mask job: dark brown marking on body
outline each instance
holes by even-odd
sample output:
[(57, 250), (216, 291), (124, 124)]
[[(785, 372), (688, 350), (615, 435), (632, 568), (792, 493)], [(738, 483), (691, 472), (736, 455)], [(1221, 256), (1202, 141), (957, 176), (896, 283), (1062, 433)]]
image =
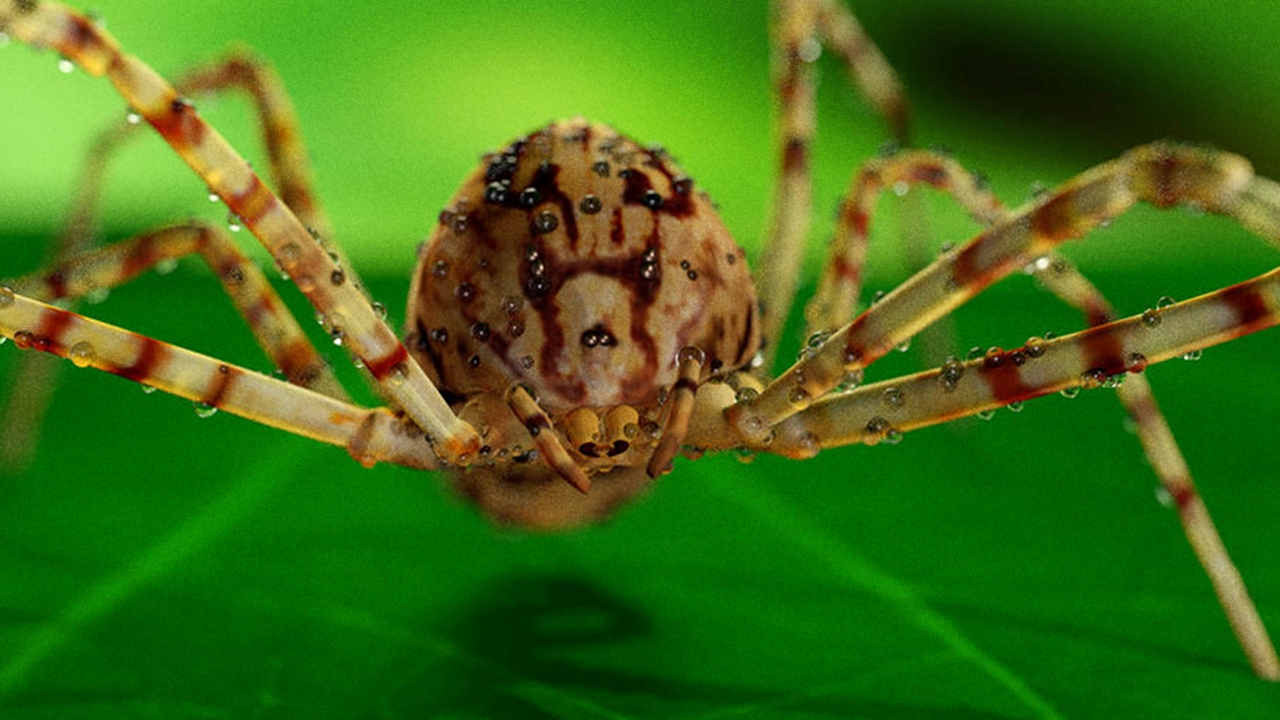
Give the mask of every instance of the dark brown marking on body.
[(528, 187), (536, 190), (540, 195), (543, 201), (553, 201), (561, 208), (560, 219), (563, 225), (571, 249), (576, 249), (579, 238), (579, 232), (575, 212), (574, 202), (564, 194), (560, 188), (558, 181), (560, 166), (550, 163), (544, 163), (538, 167)]
[(1259, 325), (1266, 322), (1270, 313), (1263, 297), (1252, 285), (1246, 282), (1229, 287), (1221, 292), (1222, 302), (1231, 308), (1238, 320), (1240, 326), (1234, 331), (1242, 335), (1260, 329)]
[(201, 402), (211, 407), (222, 407), (231, 387), (242, 371), (221, 363), (210, 385), (210, 389)]
[(621, 206), (615, 206), (613, 210), (611, 218), (610, 235), (611, 241), (616, 245), (624, 245), (626, 238), (625, 228), (623, 224), (623, 214)]
[(131, 380), (142, 383), (153, 377), (157, 368), (167, 360), (169, 352), (162, 342), (143, 336), (135, 336), (141, 344), (137, 358), (131, 366), (108, 369), (108, 371)]
[(397, 343), (396, 347), (389, 353), (381, 358), (364, 360), (366, 367), (374, 378), (381, 383), (396, 367), (408, 359), (408, 352), (402, 344)]
[(687, 391), (691, 393), (695, 393), (698, 387), (697, 381), (686, 377), (678, 377), (673, 386), (673, 391), (678, 392), (683, 391)]
[(858, 265), (851, 263), (842, 255), (837, 255), (833, 262), (833, 270), (837, 276), (854, 283), (859, 282), (861, 278), (861, 269)]
[(743, 332), (736, 350), (735, 354), (734, 367), (742, 367), (750, 358), (745, 357), (750, 348), (754, 326), (756, 311), (756, 302), (748, 302), (746, 316), (744, 322)]

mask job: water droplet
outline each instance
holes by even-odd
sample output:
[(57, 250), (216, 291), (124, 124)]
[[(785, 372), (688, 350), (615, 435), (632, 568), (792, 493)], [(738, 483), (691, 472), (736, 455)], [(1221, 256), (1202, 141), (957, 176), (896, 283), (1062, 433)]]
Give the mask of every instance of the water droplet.
[(1126, 357), (1125, 366), (1126, 371), (1132, 373), (1142, 373), (1148, 365), (1148, 360), (1143, 354), (1135, 352), (1130, 354)]
[(1173, 508), (1176, 504), (1173, 496), (1168, 489), (1161, 485), (1156, 487), (1155, 492), (1155, 496), (1158, 503), (1165, 508)]
[(57, 66), (59, 71), (65, 74), (69, 74), (73, 72), (76, 67), (74, 62), (66, 57), (63, 57), (59, 59)]
[(1012, 412), (1019, 413), (1023, 410), (1024, 404), (1021, 400), (1008, 403), (1006, 407)]
[(903, 342), (896, 346), (897, 351), (901, 352), (905, 352), (909, 351), (912, 342), (912, 338), (906, 338)]
[(1082, 373), (1080, 378), (1081, 386), (1086, 389), (1095, 389), (1102, 386), (1106, 382), (1107, 378), (1106, 372), (1099, 368), (1094, 368)]
[(522, 191), (519, 196), (519, 204), (526, 209), (531, 209), (540, 203), (542, 199), (540, 192), (535, 187), (529, 187)]
[(900, 197), (904, 196), (910, 191), (910, 184), (904, 180), (900, 180), (894, 183), (893, 188), (894, 193)]
[(1181, 359), (1189, 361), (1196, 361), (1202, 359), (1203, 351), (1199, 349), (1195, 349), (1182, 354)]
[(533, 368), (534, 364), (534, 358), (529, 355), (525, 355), (520, 358), (519, 362), (522, 368), (527, 370)]
[(889, 445), (897, 445), (901, 443), (904, 433), (898, 429), (890, 428), (885, 433), (883, 442)]
[(1043, 356), (1045, 349), (1044, 340), (1038, 337), (1034, 336), (1027, 339), (1025, 346), (1025, 353), (1028, 358), (1034, 359)]
[(750, 464), (755, 460), (756, 456), (755, 452), (746, 448), (738, 448), (735, 452), (735, 459), (742, 464)]
[(735, 401), (740, 404), (748, 404), (754, 401), (759, 396), (759, 392), (755, 389), (750, 387), (742, 387), (737, 390), (735, 394)]
[(610, 166), (608, 162), (603, 160), (600, 160), (593, 163), (591, 167), (592, 171), (602, 178), (608, 178), (610, 171)]
[(0, 309), (4, 309), (13, 305), (15, 301), (15, 292), (9, 286), (0, 286)]
[(142, 119), (141, 115), (136, 112), (131, 111), (126, 113), (125, 120), (130, 125), (138, 125), (141, 123)]
[(243, 228), (243, 221), (239, 216), (233, 213), (229, 213), (227, 217), (227, 226), (229, 231), (233, 233), (239, 233)]
[(878, 303), (885, 297), (887, 293), (882, 290), (877, 290), (873, 295), (871, 302), (872, 306)]
[(376, 317), (380, 320), (386, 321), (387, 315), (387, 308), (383, 303), (375, 301), (370, 305)]
[(660, 209), (664, 203), (663, 197), (656, 191), (651, 189), (644, 193), (641, 200), (646, 207), (652, 210)]
[(856, 368), (844, 374), (840, 381), (833, 389), (837, 392), (844, 392), (852, 390), (862, 383), (864, 376), (864, 371), (860, 368)]
[(881, 402), (886, 406), (897, 409), (905, 406), (905, 396), (901, 389), (894, 387), (889, 387), (884, 390), (881, 397)]
[(891, 429), (891, 425), (887, 419), (879, 416), (874, 416), (868, 421), (865, 427), (865, 436), (863, 440), (864, 444), (873, 445), (879, 443)]
[(335, 268), (330, 275), (330, 281), (332, 285), (339, 286), (343, 284), (346, 279), (344, 271), (340, 268)]
[(579, 204), (579, 210), (585, 214), (596, 214), (602, 210), (603, 204), (600, 198), (592, 194), (588, 194), (582, 198)]
[(1163, 309), (1175, 304), (1176, 301), (1171, 297), (1166, 295), (1159, 298), (1156, 304), (1156, 309)]
[(967, 353), (967, 360), (974, 360), (984, 357), (986, 351), (978, 346), (973, 346)]
[(143, 393), (147, 395), (150, 395), (156, 392), (156, 388), (152, 386), (145, 384), (140, 384), (140, 387)]
[(156, 274), (163, 276), (168, 275), (175, 271), (179, 264), (178, 258), (166, 258), (157, 262), (154, 267)]
[(965, 371), (965, 366), (956, 356), (949, 356), (943, 364), (938, 379), (938, 383), (943, 391), (949, 393), (955, 390)]
[(35, 336), (29, 331), (19, 331), (14, 333), (13, 340), (16, 347), (23, 350), (31, 348), (35, 342)]
[(525, 326), (524, 322), (517, 318), (512, 318), (507, 322), (506, 330), (508, 335), (513, 338), (518, 338), (522, 336), (525, 330)]
[(76, 366), (82, 368), (90, 366), (96, 358), (96, 353), (92, 345), (86, 341), (80, 341), (71, 346), (67, 354), (67, 358)]
[(11, 42), (11, 38), (8, 34), (4, 32), (0, 32), (0, 49), (8, 47)]
[(517, 296), (509, 295), (503, 298), (501, 302), (501, 306), (504, 312), (509, 315), (515, 315), (521, 308), (523, 304), (523, 299)]
[(543, 234), (549, 233), (555, 230), (559, 226), (559, 221), (555, 213), (549, 210), (545, 210), (538, 213), (533, 222), (533, 228), (536, 233)]
[(484, 322), (476, 322), (471, 326), (470, 331), (473, 338), (480, 342), (487, 342), (491, 336), (491, 330), (489, 325)]
[(342, 346), (345, 340), (345, 331), (339, 327), (333, 327), (330, 333), (332, 341), (335, 346)]
[(476, 289), (474, 285), (468, 282), (463, 282), (455, 289), (455, 294), (459, 301), (463, 303), (468, 303), (475, 299), (476, 293)]
[(802, 405), (808, 400), (810, 396), (807, 390), (799, 386), (797, 386), (792, 388), (788, 396), (789, 402), (794, 405)]
[(797, 48), (797, 55), (803, 62), (812, 63), (818, 60), (821, 54), (822, 46), (820, 42), (813, 36), (809, 36), (800, 42)]
[(1068, 386), (1059, 391), (1063, 397), (1070, 399), (1077, 397), (1081, 391), (1081, 387), (1077, 386)]
[(197, 400), (193, 405), (196, 414), (198, 418), (205, 419), (210, 418), (218, 412), (218, 408), (212, 405), (198, 401)]
[(979, 419), (986, 420), (991, 420), (995, 415), (995, 410), (991, 409), (987, 410), (979, 411), (976, 415)]

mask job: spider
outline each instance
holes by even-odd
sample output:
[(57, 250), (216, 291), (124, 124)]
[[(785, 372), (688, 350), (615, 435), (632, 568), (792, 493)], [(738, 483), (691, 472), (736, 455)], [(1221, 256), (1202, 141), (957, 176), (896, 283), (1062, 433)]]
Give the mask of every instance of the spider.
[[(755, 279), (706, 195), (663, 150), (638, 144), (607, 126), (577, 119), (552, 123), (489, 155), (445, 209), (415, 268), (403, 343), (388, 327), (335, 242), (313, 194), (296, 124), (278, 80), (253, 57), (239, 57), (199, 70), (171, 87), (91, 20), (56, 3), (9, 0), (0, 5), (0, 28), (19, 41), (54, 49), (90, 74), (108, 76), (131, 108), (128, 122), (104, 142), (102, 155), (134, 126), (151, 125), (201, 177), (313, 303), (333, 341), (347, 348), (386, 398), (388, 408), (355, 407), (260, 273), (217, 227), (196, 223), (173, 226), (100, 250), (88, 250), (73, 224), (66, 256), (55, 267), (17, 279), (0, 292), (0, 331), (20, 348), (44, 351), (234, 414), (345, 448), (357, 461), (446, 470), (456, 487), (501, 522), (554, 529), (600, 520), (667, 471), (676, 454), (739, 449), (803, 458), (842, 444), (896, 442), (905, 432), (1056, 392), (1128, 382), (1121, 386), (1142, 438), (1257, 673), (1280, 680), (1276, 657), (1140, 375), (1147, 366), (1274, 325), (1278, 277), (1273, 273), (1182, 303), (1162, 303), (1139, 315), (1120, 320), (1087, 281), (1053, 251), (1143, 201), (1160, 207), (1187, 204), (1230, 217), (1270, 240), (1280, 236), (1280, 190), (1236, 155), (1166, 142), (1138, 148), (1017, 209), (1007, 209), (961, 164), (944, 154), (914, 150), (890, 153), (862, 167), (845, 202), (818, 294), (806, 307), (810, 341), (798, 362), (772, 379), (765, 374), (793, 297), (809, 212), (808, 147), (813, 135), (811, 61), (823, 45), (846, 60), (862, 88), (902, 142), (909, 140), (905, 97), (892, 71), (845, 8), (831, 0), (780, 1), (776, 26), (782, 118), (781, 178), (770, 238)], [(49, 304), (117, 285), (162, 262), (195, 253), (207, 259), (285, 381), (99, 323)], [(863, 369), (1000, 278), (1028, 266), (1094, 326), (1065, 338), (1032, 338), (1016, 350), (995, 349), (910, 376), (863, 386)], [(868, 227), (878, 193), (918, 183), (945, 190), (987, 228), (855, 317)], [(243, 86), (257, 97), (271, 154), (274, 191), (205, 123), (186, 96)]]

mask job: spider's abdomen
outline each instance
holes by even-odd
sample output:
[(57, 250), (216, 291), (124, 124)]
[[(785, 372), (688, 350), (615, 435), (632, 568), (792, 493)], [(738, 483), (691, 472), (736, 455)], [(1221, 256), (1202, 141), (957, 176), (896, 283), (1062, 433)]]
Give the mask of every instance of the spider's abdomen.
[(416, 358), (447, 394), (462, 398), (485, 392), (501, 392), (516, 380), (534, 389), (543, 408), (554, 416), (579, 407), (654, 406), (661, 390), (675, 382), (677, 352), (688, 345), (703, 349), (708, 359), (707, 372), (743, 366), (755, 355), (759, 341), (755, 292), (743, 255), (706, 198), (660, 149), (645, 149), (604, 125), (577, 120), (553, 124), (484, 159), (484, 165), (463, 184), (423, 250), (414, 277), (406, 318)]

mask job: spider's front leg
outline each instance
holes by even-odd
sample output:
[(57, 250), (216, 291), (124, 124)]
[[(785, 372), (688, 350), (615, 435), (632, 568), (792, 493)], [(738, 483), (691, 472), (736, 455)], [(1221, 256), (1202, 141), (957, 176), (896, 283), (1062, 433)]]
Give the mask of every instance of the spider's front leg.
[(338, 264), (290, 210), (263, 182), (219, 134), (199, 118), (195, 108), (149, 66), (121, 51), (114, 38), (83, 16), (55, 3), (30, 0), (12, 0), (0, 6), (0, 19), (13, 37), (38, 47), (52, 47), (96, 77), (106, 75), (132, 109), (150, 124), (259, 239), (372, 375), (388, 398), (403, 410), (431, 437), (436, 451), (448, 462), (465, 464), (472, 459), (482, 443), (474, 428), (456, 416), (426, 376)]
[(220, 410), (305, 437), (346, 448), (355, 459), (369, 466), (379, 461), (432, 470), (440, 465), (414, 425), (407, 426), (398, 416), (385, 408), (367, 409), (203, 355), (38, 302), (6, 288), (0, 288), (0, 336), (12, 339), (19, 348), (37, 350), (68, 359), (79, 367), (96, 368), (187, 399), (208, 410)]

